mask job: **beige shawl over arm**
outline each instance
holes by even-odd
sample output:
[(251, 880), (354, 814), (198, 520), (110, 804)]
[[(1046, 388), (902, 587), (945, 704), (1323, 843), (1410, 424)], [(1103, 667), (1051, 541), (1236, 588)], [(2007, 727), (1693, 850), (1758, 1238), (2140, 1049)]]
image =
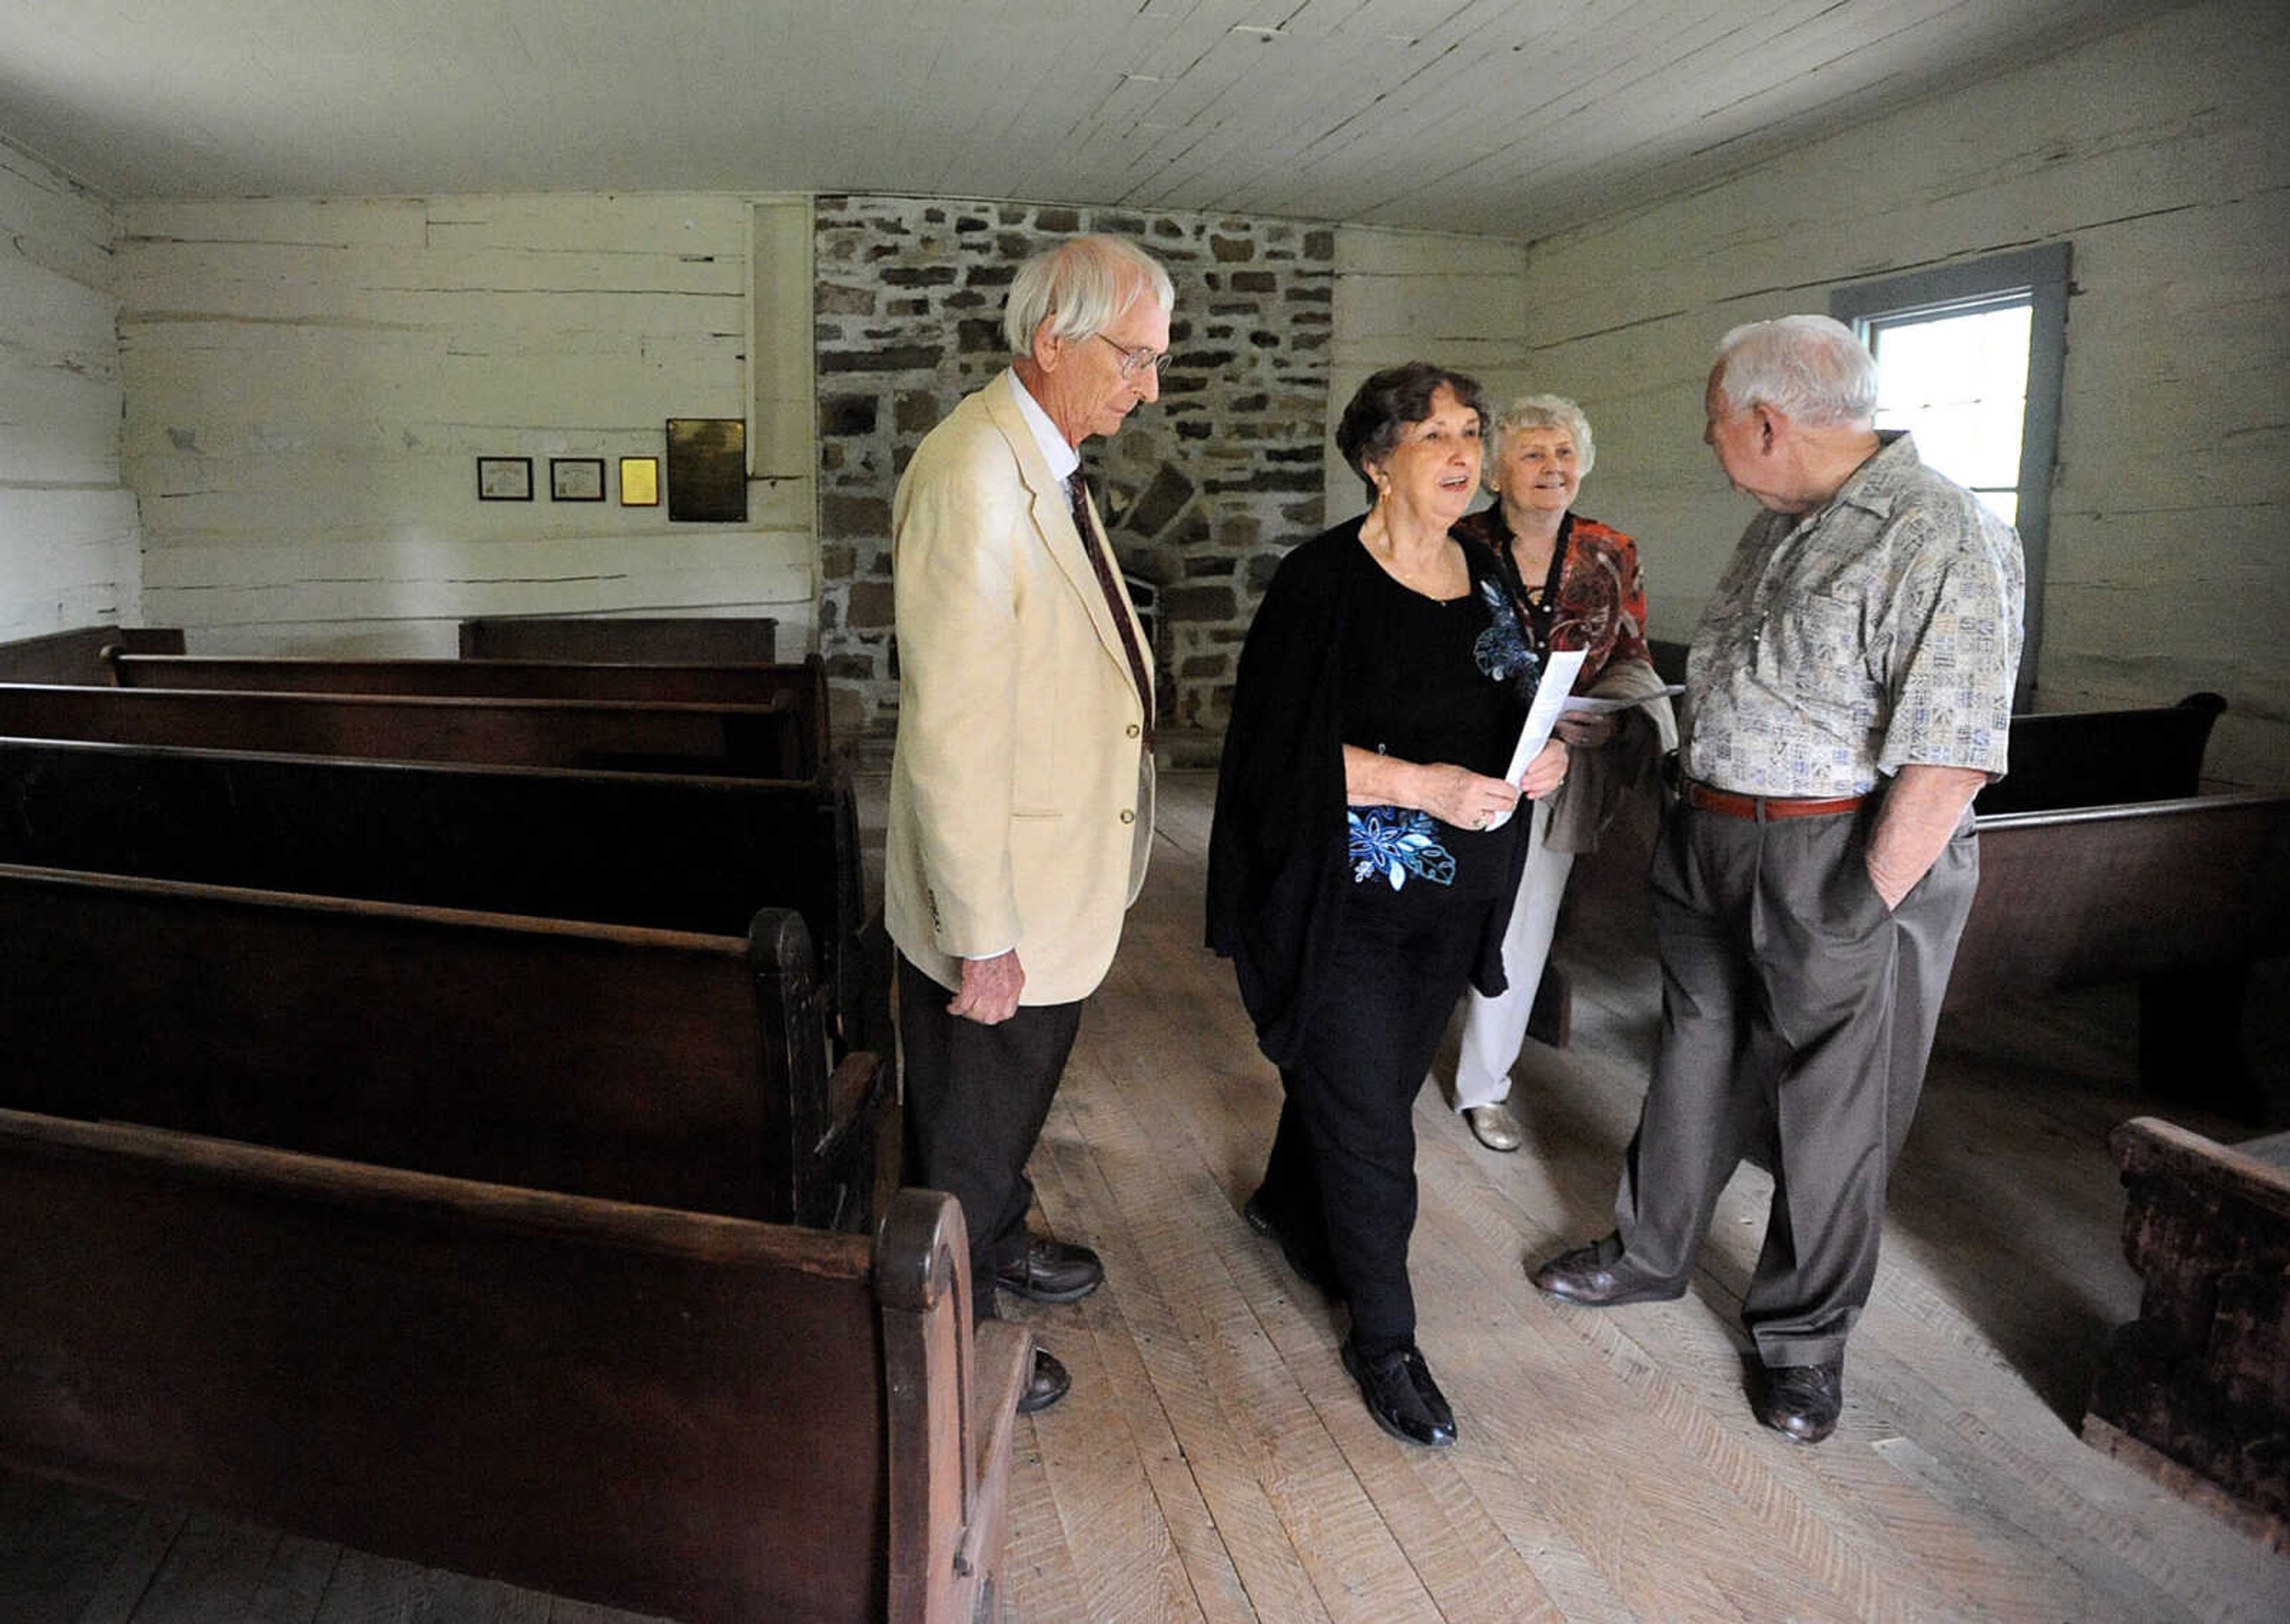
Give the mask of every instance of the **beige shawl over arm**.
[(1601, 835), (1622, 814), (1651, 819), (1659, 812), (1663, 788), (1662, 761), (1678, 746), (1676, 716), (1661, 678), (1648, 662), (1628, 659), (1610, 664), (1589, 692), (1590, 698), (1641, 701), (1615, 716), (1616, 731), (1605, 747), (1571, 753), (1568, 775), (1554, 796), (1547, 841), (1553, 850), (1581, 853), (1597, 850)]

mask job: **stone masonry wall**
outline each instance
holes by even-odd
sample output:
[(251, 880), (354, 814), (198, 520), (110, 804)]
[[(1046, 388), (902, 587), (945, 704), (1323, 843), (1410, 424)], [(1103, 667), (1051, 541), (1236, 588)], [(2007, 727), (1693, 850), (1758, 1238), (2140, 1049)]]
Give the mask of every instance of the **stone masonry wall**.
[(895, 725), (898, 693), (890, 562), (892, 495), (917, 444), (963, 396), (990, 380), (1010, 359), (1000, 330), (1005, 292), (1021, 260), (1058, 239), (1085, 231), (1114, 231), (1137, 239), (1168, 267), (1176, 292), (1170, 364), (1157, 404), (1140, 406), (1117, 437), (1086, 443), (1085, 466), (1125, 574), (1153, 588), (1158, 607), (1154, 636), (1161, 726), (1173, 754), (1222, 733), (1239, 644), (1265, 582), (1282, 555), (1321, 528), (1334, 247), (1333, 228), (1292, 221), (857, 195), (818, 198), (815, 215), (816, 367), (820, 416), (821, 648), (845, 704), (856, 697), (861, 737), (881, 745)]

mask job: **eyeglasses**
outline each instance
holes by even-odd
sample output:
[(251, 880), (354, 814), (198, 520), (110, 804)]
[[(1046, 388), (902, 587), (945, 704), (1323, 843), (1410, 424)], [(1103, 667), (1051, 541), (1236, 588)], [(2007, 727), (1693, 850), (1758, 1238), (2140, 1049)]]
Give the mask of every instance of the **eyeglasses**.
[(1123, 379), (1133, 379), (1139, 373), (1149, 369), (1157, 375), (1165, 375), (1172, 356), (1167, 351), (1155, 352), (1147, 347), (1126, 348), (1103, 332), (1093, 334), (1115, 348), (1122, 356), (1118, 369)]

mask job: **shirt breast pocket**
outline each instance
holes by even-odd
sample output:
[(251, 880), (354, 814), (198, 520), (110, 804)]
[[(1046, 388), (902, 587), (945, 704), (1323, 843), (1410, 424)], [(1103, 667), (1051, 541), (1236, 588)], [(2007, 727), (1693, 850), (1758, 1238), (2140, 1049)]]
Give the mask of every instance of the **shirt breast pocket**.
[(1799, 596), (1766, 629), (1761, 640), (1761, 657), (1777, 684), (1804, 696), (1834, 702), (1859, 693), (1866, 685), (1866, 637), (1859, 603), (1812, 592)]

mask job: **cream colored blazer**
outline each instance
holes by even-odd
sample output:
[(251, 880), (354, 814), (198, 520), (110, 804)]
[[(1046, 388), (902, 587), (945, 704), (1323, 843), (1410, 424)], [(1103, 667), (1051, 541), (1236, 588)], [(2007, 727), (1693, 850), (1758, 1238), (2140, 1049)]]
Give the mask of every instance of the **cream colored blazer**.
[[(917, 966), (949, 989), (959, 984), (961, 958), (1017, 948), (1026, 977), (1023, 1004), (1077, 1002), (1103, 979), (1148, 866), (1153, 809), (1153, 766), (1141, 748), (1144, 713), (1113, 617), (1083, 547), (1108, 547), (1094, 510), (1086, 542), (1021, 412), (1007, 372), (965, 399), (920, 444), (899, 487), (893, 510), (893, 573), (901, 703), (891, 785), (885, 863), (885, 924), (895, 944)], [(1125, 588), (1121, 612), (1135, 618)]]

